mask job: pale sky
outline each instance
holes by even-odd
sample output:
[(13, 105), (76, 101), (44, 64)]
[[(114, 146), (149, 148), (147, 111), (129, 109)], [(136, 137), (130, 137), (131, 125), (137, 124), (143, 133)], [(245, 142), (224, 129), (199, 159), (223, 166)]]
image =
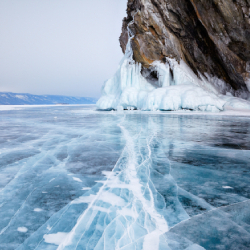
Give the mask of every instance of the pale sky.
[(6, 91), (19, 93), (46, 94), (99, 97), (103, 82), (109, 78), (114, 74), (123, 55), (118, 40), (121, 32), (122, 20), (126, 15), (126, 4), (127, 0), (0, 0), (0, 92)]

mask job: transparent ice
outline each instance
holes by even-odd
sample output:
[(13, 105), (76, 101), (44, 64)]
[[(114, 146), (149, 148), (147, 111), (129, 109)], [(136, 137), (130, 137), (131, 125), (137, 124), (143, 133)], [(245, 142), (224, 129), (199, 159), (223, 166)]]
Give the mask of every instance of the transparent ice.
[(147, 113), (140, 111), (100, 112), (95, 110), (95, 106), (40, 107), (23, 108), (19, 110), (1, 111), (0, 121), (0, 249), (9, 250), (52, 250), (56, 249), (75, 250), (111, 250), (122, 249), (135, 250), (148, 249), (152, 250), (163, 249), (171, 250), (232, 249), (250, 249), (250, 243), (250, 171), (250, 121), (249, 117), (235, 117), (215, 115), (183, 114), (175, 114), (163, 112)]

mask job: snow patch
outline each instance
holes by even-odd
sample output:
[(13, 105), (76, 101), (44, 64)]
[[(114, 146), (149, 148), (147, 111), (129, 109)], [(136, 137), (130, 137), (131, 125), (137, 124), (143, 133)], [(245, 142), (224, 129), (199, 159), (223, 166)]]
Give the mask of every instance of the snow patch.
[(27, 96), (21, 95), (15, 95), (15, 97), (20, 99), (25, 100), (27, 99)]
[(79, 182), (83, 182), (82, 181), (81, 179), (76, 177), (72, 177), (75, 181)]
[(222, 186), (222, 188), (227, 189), (233, 189), (233, 187), (227, 186)]
[(25, 233), (29, 230), (25, 227), (19, 227), (18, 226), (17, 231), (24, 233)]
[(13, 110), (19, 110), (20, 108), (16, 106), (12, 105), (0, 105), (0, 111)]
[(57, 245), (60, 245), (63, 241), (67, 235), (69, 233), (59, 232), (55, 234), (45, 234), (43, 237), (46, 243)]
[(34, 211), (37, 212), (42, 212), (44, 210), (40, 208), (35, 208)]

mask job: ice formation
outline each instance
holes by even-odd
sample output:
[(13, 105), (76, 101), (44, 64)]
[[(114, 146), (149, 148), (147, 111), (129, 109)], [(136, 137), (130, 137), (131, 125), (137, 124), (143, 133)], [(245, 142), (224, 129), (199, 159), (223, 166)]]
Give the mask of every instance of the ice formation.
[[(250, 109), (250, 103), (239, 98), (235, 98), (233, 102), (229, 102), (224, 98), (220, 98), (220, 93), (233, 91), (231, 87), (221, 80), (215, 77), (203, 76), (197, 77), (184, 61), (177, 62), (176, 59), (166, 58), (166, 63), (162, 63), (158, 61), (152, 63), (153, 68), (157, 72), (158, 80), (155, 84), (150, 83), (141, 73), (141, 64), (137, 63), (133, 60), (133, 51), (131, 47), (131, 40), (134, 37), (131, 35), (127, 44), (126, 51), (124, 56), (115, 75), (104, 84), (101, 97), (97, 103), (97, 107), (102, 110), (136, 109), (145, 110), (182, 110), (219, 111), (224, 110), (224, 106), (233, 106), (230, 108), (237, 108)], [(245, 95), (245, 98), (250, 96)]]

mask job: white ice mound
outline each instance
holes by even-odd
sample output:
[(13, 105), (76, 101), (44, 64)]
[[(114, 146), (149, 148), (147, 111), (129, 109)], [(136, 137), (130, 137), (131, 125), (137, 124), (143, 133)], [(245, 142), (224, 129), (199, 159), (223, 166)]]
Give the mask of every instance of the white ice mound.
[(225, 103), (224, 108), (226, 110), (234, 109), (235, 110), (250, 110), (250, 102), (242, 99), (231, 96), (225, 95), (221, 95), (220, 98), (227, 102)]
[(133, 59), (133, 52), (130, 44), (131, 36), (126, 49), (125, 55), (123, 58), (115, 75), (104, 84), (102, 91), (102, 96), (97, 103), (97, 107), (102, 110), (136, 109), (153, 111), (160, 110), (172, 111), (185, 109), (189, 110), (206, 111), (219, 111), (224, 110), (224, 105), (230, 100), (230, 105), (237, 106), (241, 106), (245, 109), (250, 109), (250, 102), (241, 101), (238, 97), (233, 100), (226, 98), (222, 98), (218, 95), (223, 91), (225, 92), (228, 88), (224, 82), (213, 79), (212, 82), (203, 76), (197, 77), (184, 61), (177, 62), (175, 59), (166, 58), (166, 63), (153, 62), (152, 67), (157, 74), (157, 79), (153, 82), (144, 77), (141, 72), (142, 71), (141, 64), (136, 63)]
[(141, 65), (132, 61), (125, 55), (116, 74), (103, 85), (102, 96), (97, 103), (98, 108), (106, 110), (111, 109), (120, 109), (118, 108), (128, 109), (133, 108), (143, 110), (178, 110), (183, 109), (209, 111), (216, 111), (223, 110), (224, 101), (219, 98), (213, 93), (204, 89), (196, 84), (195, 79), (188, 71), (181, 70), (181, 65), (177, 63), (173, 66), (175, 79), (171, 79), (169, 66), (158, 62), (156, 66), (157, 71), (160, 75), (157, 87), (148, 82), (141, 74)]

